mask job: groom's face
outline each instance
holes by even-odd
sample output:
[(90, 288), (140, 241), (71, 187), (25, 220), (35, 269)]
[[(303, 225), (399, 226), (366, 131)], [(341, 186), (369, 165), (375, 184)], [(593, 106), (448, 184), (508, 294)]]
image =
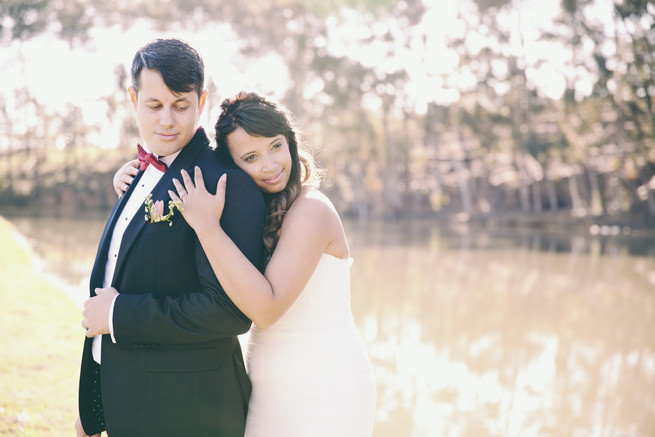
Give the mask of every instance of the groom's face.
[(182, 149), (191, 139), (197, 130), (200, 116), (204, 108), (207, 92), (206, 90), (200, 97), (196, 91), (181, 93), (174, 93), (169, 89), (158, 71), (144, 68), (140, 74), (140, 87), (138, 91), (133, 88), (129, 89), (130, 97), (136, 113), (137, 123), (141, 137), (151, 152), (161, 157), (170, 155)]

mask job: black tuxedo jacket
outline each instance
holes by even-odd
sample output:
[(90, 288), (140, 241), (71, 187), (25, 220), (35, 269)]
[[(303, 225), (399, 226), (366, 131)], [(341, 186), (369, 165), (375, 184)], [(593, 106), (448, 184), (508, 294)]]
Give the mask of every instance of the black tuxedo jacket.
[[(131, 221), (123, 236), (112, 284), (120, 293), (115, 302), (113, 320), (116, 343), (106, 334), (102, 340), (102, 366), (93, 361), (91, 349), (92, 339), (85, 339), (80, 377), (79, 398), (80, 419), (87, 434), (91, 435), (106, 429), (110, 437), (149, 436), (243, 436), (248, 403), (251, 390), (237, 336), (249, 330), (251, 322), (229, 299), (219, 284), (195, 234), (178, 211), (172, 218), (172, 222), (146, 223), (143, 207)], [(226, 205), (221, 221), (226, 232), (253, 264), (261, 268), (263, 263), (262, 233), (265, 221), (265, 207), (262, 194), (251, 179), (231, 162), (212, 149), (204, 131), (200, 129), (180, 153), (152, 191), (152, 201), (163, 200), (166, 205), (169, 199), (168, 190), (174, 190), (172, 178), (181, 180), (180, 169), (186, 169), (192, 176), (194, 166), (200, 166), (208, 190), (214, 193), (219, 175), (228, 172)], [(91, 297), (95, 288), (102, 286), (109, 245), (116, 220), (131, 193), (131, 188), (115, 205), (101, 238), (90, 280)], [(132, 183), (132, 189), (139, 181), (141, 172)]]

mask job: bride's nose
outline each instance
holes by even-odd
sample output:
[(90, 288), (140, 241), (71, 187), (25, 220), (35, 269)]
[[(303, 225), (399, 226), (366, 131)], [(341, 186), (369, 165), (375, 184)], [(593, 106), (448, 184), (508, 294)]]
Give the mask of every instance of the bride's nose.
[(269, 154), (268, 154), (264, 156), (264, 163), (263, 170), (266, 171), (272, 171), (276, 169), (277, 168), (277, 164), (274, 158), (274, 157)]

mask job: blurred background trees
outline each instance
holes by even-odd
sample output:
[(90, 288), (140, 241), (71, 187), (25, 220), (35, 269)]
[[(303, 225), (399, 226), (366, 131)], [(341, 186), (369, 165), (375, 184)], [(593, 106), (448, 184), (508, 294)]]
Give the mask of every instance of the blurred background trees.
[[(20, 50), (27, 41), (45, 37), (67, 42), (71, 52), (93, 49), (99, 28), (121, 33), (143, 23), (168, 36), (181, 32), (223, 32), (239, 49), (230, 67), (239, 72), (260, 68), (261, 82), (250, 85), (281, 100), (295, 112), (307, 142), (317, 147), (318, 161), (330, 172), (324, 188), (342, 213), (358, 218), (453, 217), (460, 219), (491, 218), (531, 219), (570, 218), (622, 224), (649, 223), (655, 214), (655, 2), (651, 0), (567, 0), (549, 2), (557, 8), (552, 19), (534, 21), (534, 9), (545, 5), (536, 0), (476, 0), (447, 2), (423, 0), (268, 0), (236, 1), (216, 0), (122, 1), (78, 0), (3, 0), (0, 6), (0, 46), (13, 53), (12, 62), (25, 62)], [(74, 102), (57, 107), (42, 102), (28, 84), (0, 95), (0, 206), (106, 209), (115, 201), (110, 179), (122, 161), (133, 158), (137, 133), (125, 93), (132, 52), (126, 50), (123, 64), (115, 64), (115, 90), (97, 98), (95, 104), (104, 117), (88, 117), (87, 111)], [(285, 78), (268, 90), (263, 83), (268, 72), (257, 61), (268, 58), (283, 66)], [(208, 67), (208, 82), (214, 107), (227, 95)], [(456, 9), (449, 31), (439, 38), (433, 30), (449, 7)], [(214, 55), (198, 49), (206, 60)]]

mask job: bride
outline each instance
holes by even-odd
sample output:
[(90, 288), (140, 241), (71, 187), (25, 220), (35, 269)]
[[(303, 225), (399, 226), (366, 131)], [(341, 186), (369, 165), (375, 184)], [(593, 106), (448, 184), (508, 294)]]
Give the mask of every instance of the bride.
[[(247, 355), (247, 366), (253, 387), (246, 424), (246, 437), (301, 437), (312, 436), (367, 437), (372, 434), (375, 406), (375, 385), (369, 360), (353, 321), (350, 306), (350, 254), (342, 223), (333, 205), (317, 188), (318, 180), (311, 159), (299, 150), (299, 138), (290, 113), (286, 108), (254, 93), (241, 93), (223, 102), (216, 126), (217, 152), (228, 154), (236, 164), (248, 174), (265, 194), (268, 204), (268, 217), (263, 239), (269, 259), (263, 275), (256, 269), (223, 231), (220, 224), (227, 181), (225, 175), (219, 180), (216, 196), (206, 191), (200, 170), (196, 167), (193, 181), (183, 170), (183, 182), (173, 180), (178, 193), (169, 192), (172, 199), (181, 203), (182, 214), (195, 231), (218, 279), (231, 299), (255, 324), (251, 330)], [(117, 174), (115, 180), (117, 191), (125, 189), (135, 171), (127, 164)]]

